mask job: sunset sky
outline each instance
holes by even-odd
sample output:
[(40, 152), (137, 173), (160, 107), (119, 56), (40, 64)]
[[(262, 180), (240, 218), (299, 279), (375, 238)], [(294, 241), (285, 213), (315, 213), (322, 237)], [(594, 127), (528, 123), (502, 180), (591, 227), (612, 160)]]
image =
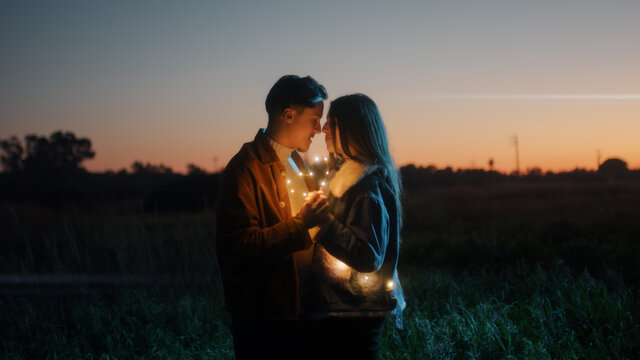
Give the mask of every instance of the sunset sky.
[[(511, 171), (515, 168), (514, 135), (519, 138), (521, 170), (533, 167), (555, 170), (596, 167), (598, 150), (602, 159), (615, 156), (626, 160), (631, 168), (640, 168), (640, 1), (631, 1), (305, 1), (24, 1), (0, 1), (0, 139), (29, 134), (47, 135), (57, 130), (67, 130), (91, 139), (97, 156), (83, 165), (91, 171), (127, 168), (136, 160), (170, 166), (182, 172), (190, 162), (208, 170), (218, 170), (267, 122), (264, 100), (269, 89), (284, 74), (311, 75), (327, 88), (330, 100), (347, 93), (362, 92), (373, 98), (381, 109), (397, 164), (487, 168), (490, 157), (499, 171)], [(316, 136), (310, 154), (324, 154), (324, 136)]]

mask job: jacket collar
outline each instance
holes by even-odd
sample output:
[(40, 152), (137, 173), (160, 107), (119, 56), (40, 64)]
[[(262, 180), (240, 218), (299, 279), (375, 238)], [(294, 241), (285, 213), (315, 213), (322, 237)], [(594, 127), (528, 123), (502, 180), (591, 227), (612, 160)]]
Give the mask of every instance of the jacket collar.
[[(273, 147), (270, 142), (270, 138), (266, 134), (264, 129), (260, 129), (254, 139), (255, 144), (257, 148), (257, 156), (264, 166), (269, 166), (280, 161)], [(291, 154), (291, 156), (299, 170), (306, 174), (310, 172), (308, 165), (303, 160), (298, 152), (294, 150)], [(317, 185), (311, 176), (304, 176), (304, 180), (309, 191), (313, 191), (317, 190)]]
[(363, 178), (377, 169), (377, 166), (361, 163), (347, 159), (342, 165), (332, 178), (329, 184), (329, 191), (335, 196), (339, 198), (349, 189)]
[(275, 151), (270, 143), (269, 138), (266, 134), (264, 128), (260, 128), (254, 139), (257, 149), (259, 159), (265, 166), (270, 165), (279, 160)]

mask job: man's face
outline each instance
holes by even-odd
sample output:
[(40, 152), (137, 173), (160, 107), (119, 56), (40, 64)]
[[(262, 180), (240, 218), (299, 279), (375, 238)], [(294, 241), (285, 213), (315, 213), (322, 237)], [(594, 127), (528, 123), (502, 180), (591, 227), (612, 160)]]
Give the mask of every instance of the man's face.
[(291, 146), (299, 151), (304, 152), (308, 151), (311, 144), (313, 136), (321, 132), (320, 121), (323, 115), (324, 105), (322, 101), (315, 104), (315, 106), (310, 108), (304, 107), (298, 109), (294, 114), (288, 127), (288, 137), (290, 140)]

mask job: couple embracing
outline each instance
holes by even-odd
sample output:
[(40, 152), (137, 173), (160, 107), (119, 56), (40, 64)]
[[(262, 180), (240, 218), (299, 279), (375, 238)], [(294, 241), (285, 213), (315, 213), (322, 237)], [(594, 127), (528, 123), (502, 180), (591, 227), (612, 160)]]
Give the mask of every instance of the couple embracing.
[[(369, 97), (359, 94), (342, 96), (331, 102), (325, 124), (321, 126), (327, 91), (311, 77), (288, 75), (279, 79), (270, 90), (265, 101), (268, 118), (267, 129), (260, 129), (252, 142), (246, 143), (227, 165), (222, 175), (217, 215), (217, 254), (223, 282), (226, 309), (231, 313), (233, 341), (237, 359), (320, 359), (331, 358), (378, 359), (378, 340), (386, 318), (393, 320), (396, 327), (401, 328), (401, 313), (405, 303), (397, 272), (402, 217), (400, 179), (389, 151), (386, 132), (377, 106)], [(341, 166), (331, 170), (326, 186), (319, 188), (299, 153), (308, 151), (313, 137), (321, 132), (325, 134), (327, 149)]]

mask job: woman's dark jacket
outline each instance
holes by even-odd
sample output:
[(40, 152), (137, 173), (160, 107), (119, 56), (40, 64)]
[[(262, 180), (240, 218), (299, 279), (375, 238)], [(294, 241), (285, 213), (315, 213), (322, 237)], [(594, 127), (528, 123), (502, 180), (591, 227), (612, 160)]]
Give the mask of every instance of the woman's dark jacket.
[(395, 192), (383, 181), (381, 170), (374, 168), (362, 177), (339, 197), (330, 192), (328, 196), (330, 211), (334, 219), (322, 228), (315, 237), (316, 243), (313, 255), (309, 283), (302, 300), (304, 314), (309, 318), (332, 317), (352, 317), (381, 316), (391, 313), (396, 316), (396, 327), (401, 328), (401, 312), (405, 305), (403, 293), (397, 274), (397, 268), (400, 239), (400, 221)]

